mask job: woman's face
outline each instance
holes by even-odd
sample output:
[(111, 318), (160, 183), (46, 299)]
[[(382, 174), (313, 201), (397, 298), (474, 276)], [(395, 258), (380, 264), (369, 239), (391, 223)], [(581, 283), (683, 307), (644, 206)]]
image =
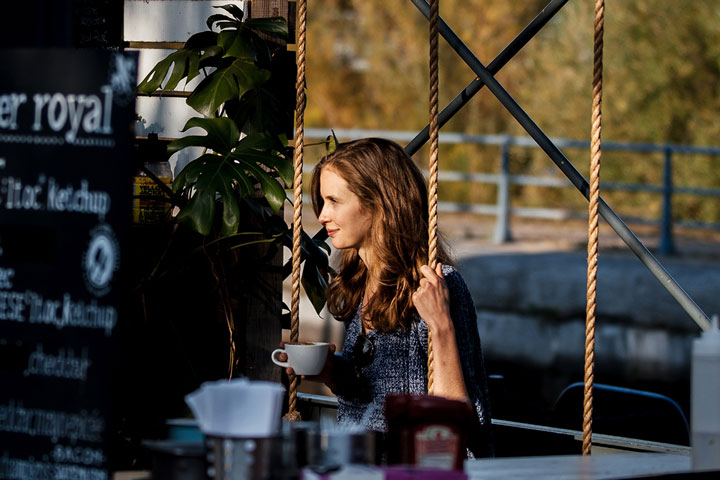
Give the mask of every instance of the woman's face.
[(323, 207), (318, 219), (323, 224), (332, 240), (333, 246), (338, 249), (354, 248), (358, 250), (362, 259), (369, 245), (371, 220), (371, 214), (362, 207), (359, 197), (350, 190), (346, 181), (330, 167), (322, 169), (320, 176), (320, 193), (323, 200)]

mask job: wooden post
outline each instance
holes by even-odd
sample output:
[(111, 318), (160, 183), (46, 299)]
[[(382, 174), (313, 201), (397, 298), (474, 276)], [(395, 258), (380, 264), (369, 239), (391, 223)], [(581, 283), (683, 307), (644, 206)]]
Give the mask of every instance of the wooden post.
[(259, 18), (276, 17), (280, 16), (288, 19), (288, 15), (289, 9), (288, 4), (288, 0), (252, 0), (251, 5), (251, 18)]
[[(238, 299), (235, 312), (236, 338), (239, 360), (238, 370), (235, 376), (244, 376), (253, 379), (280, 381), (280, 370), (270, 359), (270, 353), (279, 346), (281, 340), (282, 286), (282, 247), (272, 257), (261, 262), (258, 260), (266, 257), (271, 247), (263, 243), (241, 249), (234, 261), (237, 269), (251, 268), (257, 270), (251, 275), (240, 273), (241, 280), (233, 296)], [(263, 227), (248, 221), (252, 218), (251, 213), (241, 208), (241, 217), (245, 220), (240, 229), (251, 231)]]
[[(247, 286), (247, 291), (241, 293), (241, 300), (238, 306), (236, 321), (238, 346), (242, 371), (237, 373), (253, 379), (280, 381), (280, 369), (270, 361), (270, 353), (280, 345), (282, 330), (281, 320), (282, 306), (282, 270), (283, 252), (280, 248), (274, 256), (262, 264), (262, 270), (257, 272), (257, 282)], [(288, 19), (288, 0), (252, 0), (249, 18), (261, 18), (282, 16)], [(241, 253), (248, 258), (262, 258), (268, 253), (268, 246), (260, 244), (250, 251)], [(241, 257), (238, 267), (243, 268), (243, 262)], [(248, 214), (242, 216), (248, 219)]]

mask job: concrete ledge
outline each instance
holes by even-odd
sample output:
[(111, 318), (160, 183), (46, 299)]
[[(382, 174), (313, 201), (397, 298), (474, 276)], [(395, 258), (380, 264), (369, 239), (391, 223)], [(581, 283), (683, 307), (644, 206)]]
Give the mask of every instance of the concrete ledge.
[[(567, 371), (567, 365), (581, 366), (584, 353), (586, 290), (586, 255), (582, 252), (551, 252), (547, 253), (511, 253), (465, 256), (459, 259), (459, 266), (474, 299), (478, 316), (478, 326), (486, 358), (527, 363), (539, 368), (555, 367)], [(596, 339), (596, 358), (621, 376), (650, 379), (664, 379), (686, 375), (688, 371), (692, 340), (699, 335), (700, 329), (659, 283), (634, 256), (601, 254), (598, 272)], [(670, 261), (665, 264), (666, 269), (708, 315), (720, 312), (720, 270), (718, 266), (692, 262)]]
[[(572, 317), (585, 316), (586, 298), (586, 254), (579, 252), (549, 252), (545, 253), (525, 253), (464, 256), (459, 259), (459, 267), (469, 287), (477, 308), (482, 310), (529, 313), (561, 321)], [(699, 328), (644, 266), (632, 255), (600, 254), (598, 273), (597, 316), (608, 322), (699, 333)], [(672, 260), (665, 262), (666, 269), (708, 315), (720, 312), (720, 269), (718, 265)]]

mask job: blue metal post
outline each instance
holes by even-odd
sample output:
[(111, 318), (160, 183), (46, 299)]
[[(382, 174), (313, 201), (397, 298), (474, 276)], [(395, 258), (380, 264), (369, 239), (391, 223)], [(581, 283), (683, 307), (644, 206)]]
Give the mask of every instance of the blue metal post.
[(676, 253), (673, 237), (672, 200), (673, 189), (672, 168), (672, 148), (666, 147), (664, 153), (663, 180), (663, 192), (662, 197), (663, 199), (661, 225), (660, 254), (665, 255), (672, 255)]
[(510, 211), (510, 153), (509, 155), (511, 139), (507, 137), (500, 150), (501, 154), (500, 169), (497, 185), (497, 197), (496, 206), (497, 210), (496, 217), (496, 225), (494, 233), (494, 244), (502, 244), (512, 240), (511, 236), (509, 223)]

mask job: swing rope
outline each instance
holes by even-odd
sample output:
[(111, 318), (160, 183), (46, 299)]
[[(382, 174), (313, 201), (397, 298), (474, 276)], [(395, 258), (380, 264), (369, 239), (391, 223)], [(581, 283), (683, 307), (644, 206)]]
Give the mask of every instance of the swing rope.
[(590, 176), (588, 236), (587, 302), (586, 309), (585, 360), (584, 383), (583, 427), (582, 454), (587, 456), (591, 453), (593, 398), (594, 366), (596, 299), (598, 252), (599, 216), (598, 208), (599, 204), (599, 185), (601, 154), (601, 131), (602, 115), (601, 111), (602, 95), (602, 62), (604, 22), (604, 0), (595, 0), (594, 32), (594, 55), (592, 89), (592, 119)]
[[(291, 326), (290, 339), (293, 343), (299, 340), (299, 314), (300, 292), (301, 253), (302, 217), (302, 179), (304, 144), (304, 115), (306, 103), (305, 91), (306, 87), (305, 79), (306, 61), (305, 51), (306, 45), (307, 0), (297, 0), (297, 63), (296, 86), (296, 108), (294, 150), (294, 179), (293, 228), (291, 309)], [(290, 421), (298, 421), (302, 419), (297, 409), (297, 394), (298, 380), (296, 375), (290, 375), (288, 412), (284, 418)]]
[[(430, 267), (435, 269), (437, 262), (437, 243), (438, 229), (437, 225), (438, 179), (439, 124), (438, 93), (439, 89), (438, 73), (439, 5), (439, 0), (430, 0), (430, 6), (429, 31), (430, 51), (429, 65), (430, 75), (430, 88), (429, 101), (430, 123), (429, 131), (430, 139), (428, 202), (429, 216), (428, 222), (429, 236), (428, 262)], [(433, 394), (433, 366), (434, 358), (432, 344), (432, 339), (428, 330), (428, 393)]]

